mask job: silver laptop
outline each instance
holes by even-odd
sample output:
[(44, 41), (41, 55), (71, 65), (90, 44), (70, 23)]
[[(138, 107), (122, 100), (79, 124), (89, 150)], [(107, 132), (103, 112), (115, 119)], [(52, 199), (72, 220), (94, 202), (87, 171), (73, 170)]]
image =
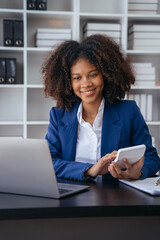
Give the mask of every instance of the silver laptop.
[(6, 192), (10, 193), (36, 196), (54, 198), (59, 198), (75, 193), (85, 190), (89, 188), (89, 186), (76, 184), (71, 184), (57, 183), (57, 181), (51, 157), (47, 141), (42, 139), (32, 139), (10, 138), (0, 138), (0, 192)]

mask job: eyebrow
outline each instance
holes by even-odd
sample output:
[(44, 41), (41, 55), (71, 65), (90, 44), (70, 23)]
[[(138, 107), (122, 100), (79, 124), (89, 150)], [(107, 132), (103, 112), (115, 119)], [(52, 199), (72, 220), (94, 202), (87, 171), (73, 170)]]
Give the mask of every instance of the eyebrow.
[[(88, 72), (89, 73), (96, 71), (99, 71), (96, 69), (94, 69)], [(73, 73), (72, 76), (75, 75), (81, 75), (78, 73)]]

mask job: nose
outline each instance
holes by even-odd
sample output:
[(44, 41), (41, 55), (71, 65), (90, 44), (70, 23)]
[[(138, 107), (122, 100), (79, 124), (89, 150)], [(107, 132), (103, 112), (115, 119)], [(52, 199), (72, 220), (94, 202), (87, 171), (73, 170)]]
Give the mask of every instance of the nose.
[(85, 76), (82, 80), (82, 87), (88, 87), (92, 86), (92, 83), (90, 79), (86, 77)]

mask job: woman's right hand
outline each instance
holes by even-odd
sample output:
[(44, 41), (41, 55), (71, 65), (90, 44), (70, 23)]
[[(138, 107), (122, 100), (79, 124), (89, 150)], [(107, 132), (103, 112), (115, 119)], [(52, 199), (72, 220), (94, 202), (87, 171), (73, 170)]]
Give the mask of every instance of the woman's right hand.
[(103, 175), (107, 173), (108, 171), (108, 166), (110, 165), (111, 161), (112, 161), (116, 158), (117, 152), (118, 151), (114, 151), (111, 153), (107, 154), (98, 160), (98, 162), (88, 169), (87, 170), (84, 175), (86, 177), (90, 176), (93, 177), (97, 177), (99, 175)]

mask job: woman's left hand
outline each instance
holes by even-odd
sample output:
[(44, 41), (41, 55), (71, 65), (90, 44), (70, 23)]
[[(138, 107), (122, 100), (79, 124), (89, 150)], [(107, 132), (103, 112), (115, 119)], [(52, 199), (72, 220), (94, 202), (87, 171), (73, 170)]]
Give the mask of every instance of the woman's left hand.
[(127, 170), (121, 170), (117, 164), (115, 163), (117, 162), (112, 161), (111, 164), (110, 164), (108, 169), (110, 173), (114, 178), (125, 179), (138, 179), (140, 178), (142, 173), (141, 172), (142, 167), (144, 163), (144, 155), (139, 161), (132, 165), (130, 164), (129, 163), (125, 158), (123, 159), (126, 169)]

